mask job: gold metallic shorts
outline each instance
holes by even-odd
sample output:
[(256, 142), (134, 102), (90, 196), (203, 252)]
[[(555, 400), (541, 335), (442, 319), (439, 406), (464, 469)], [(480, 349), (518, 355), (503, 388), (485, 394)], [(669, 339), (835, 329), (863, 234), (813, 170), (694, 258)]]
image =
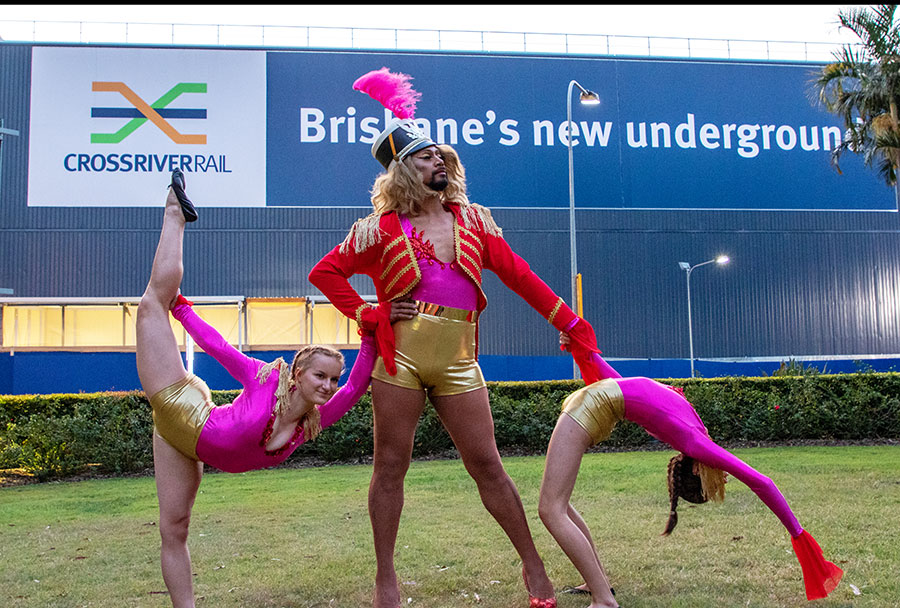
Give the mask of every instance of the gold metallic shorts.
[(424, 390), (431, 396), (444, 396), (460, 394), (485, 387), (485, 381), (476, 359), (476, 335), (475, 312), (419, 302), (419, 313), (415, 318), (394, 323), (396, 376), (391, 376), (386, 372), (382, 357), (378, 357), (371, 377), (392, 385), (418, 390)]
[(573, 392), (563, 402), (562, 411), (568, 415), (587, 432), (595, 444), (608, 438), (618, 422), (624, 419), (624, 397), (618, 384), (612, 379), (604, 379)]
[(196, 445), (202, 429), (208, 418), (211, 410), (215, 406), (211, 398), (210, 390), (204, 381), (192, 374), (188, 374), (185, 378), (159, 391), (149, 399), (151, 405), (155, 431), (167, 442), (184, 455), (193, 460), (199, 460), (196, 451)]

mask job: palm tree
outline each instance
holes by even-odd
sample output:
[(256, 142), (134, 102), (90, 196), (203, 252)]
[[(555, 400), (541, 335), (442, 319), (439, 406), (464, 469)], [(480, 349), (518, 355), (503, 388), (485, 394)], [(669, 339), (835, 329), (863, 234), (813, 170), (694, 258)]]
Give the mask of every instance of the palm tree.
[(834, 53), (835, 61), (823, 67), (812, 83), (812, 97), (832, 112), (841, 117), (847, 130), (842, 141), (831, 153), (832, 164), (840, 174), (839, 159), (846, 150), (862, 155), (866, 166), (876, 167), (887, 184), (894, 186), (899, 211), (900, 205), (897, 176), (900, 165), (900, 120), (897, 115), (900, 102), (900, 23), (895, 21), (896, 5), (879, 5), (873, 8), (859, 6), (839, 11), (838, 16), (841, 27), (849, 29), (861, 42), (846, 45)]

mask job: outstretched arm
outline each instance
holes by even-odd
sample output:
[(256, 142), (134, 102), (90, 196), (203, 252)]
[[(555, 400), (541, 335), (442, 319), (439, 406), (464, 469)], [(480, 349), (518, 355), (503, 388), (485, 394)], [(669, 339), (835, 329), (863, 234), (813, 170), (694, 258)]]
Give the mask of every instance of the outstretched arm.
[(177, 303), (171, 310), (172, 314), (182, 325), (188, 333), (201, 348), (216, 359), (236, 381), (245, 387), (255, 380), (257, 372), (262, 362), (243, 354), (231, 345), (210, 325), (200, 318), (180, 294)]
[(335, 423), (356, 404), (368, 388), (371, 379), (371, 375), (377, 355), (374, 339), (370, 334), (363, 335), (359, 352), (346, 382), (326, 403), (319, 407), (321, 418), (321, 425), (323, 429)]
[[(582, 376), (588, 384), (604, 379), (611, 378), (621, 378), (621, 375), (601, 357), (599, 353), (591, 351), (580, 350), (572, 347), (572, 341), (570, 336), (566, 331), (561, 331), (559, 340), (561, 349), (571, 351), (575, 360), (578, 365)], [(576, 319), (579, 324), (584, 320)]]
[[(593, 328), (586, 320), (580, 317), (534, 272), (523, 258), (514, 252), (502, 237), (485, 233), (485, 267), (495, 272), (504, 284), (525, 300), (557, 329), (568, 333), (573, 341), (571, 351), (579, 367), (585, 367), (591, 353), (600, 353)], [(599, 379), (590, 374), (586, 375), (583, 370), (582, 375), (593, 382)]]

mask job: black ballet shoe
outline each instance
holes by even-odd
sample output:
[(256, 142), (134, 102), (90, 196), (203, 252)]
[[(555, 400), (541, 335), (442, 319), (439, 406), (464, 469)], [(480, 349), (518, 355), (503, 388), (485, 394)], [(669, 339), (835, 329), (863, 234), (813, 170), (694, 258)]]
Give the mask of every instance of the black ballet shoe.
[(184, 175), (181, 169), (175, 169), (172, 173), (171, 183), (170, 186), (173, 190), (179, 202), (186, 222), (192, 222), (198, 220), (198, 214), (193, 204), (185, 193), (185, 182)]
[[(560, 593), (565, 594), (573, 594), (580, 595), (578, 594), (590, 595), (591, 592), (587, 589), (583, 589), (576, 586), (567, 586), (560, 591)], [(610, 587), (610, 591), (613, 596), (615, 596), (615, 590)]]

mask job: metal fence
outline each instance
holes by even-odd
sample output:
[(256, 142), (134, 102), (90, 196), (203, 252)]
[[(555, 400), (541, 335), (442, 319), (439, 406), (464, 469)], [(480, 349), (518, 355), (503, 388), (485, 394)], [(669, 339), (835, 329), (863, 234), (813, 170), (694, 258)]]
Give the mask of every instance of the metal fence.
[(236, 25), (118, 22), (0, 20), (0, 39), (8, 41), (37, 42), (60, 42), (169, 45), (238, 46), (296, 48), (330, 48), (372, 50), (466, 51), (495, 53), (564, 54), (607, 56), (635, 56), (704, 59), (733, 59), (829, 62), (841, 44), (826, 42), (748, 40), (621, 35), (414, 29), (392, 29), (259, 25)]

